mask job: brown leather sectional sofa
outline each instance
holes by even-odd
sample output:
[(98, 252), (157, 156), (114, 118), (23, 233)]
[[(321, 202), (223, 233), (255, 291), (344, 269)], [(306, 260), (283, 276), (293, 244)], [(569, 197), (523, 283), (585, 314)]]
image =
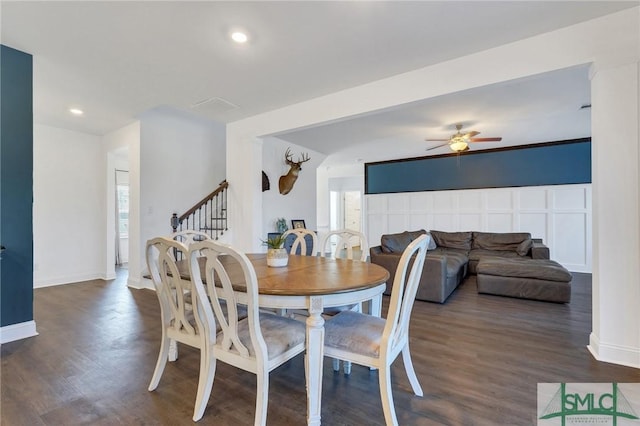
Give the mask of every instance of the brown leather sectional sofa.
[[(530, 259), (549, 259), (549, 249), (539, 239), (532, 239), (529, 233), (446, 232), (445, 232), (432, 230), (430, 233), (432, 240), (427, 253), (421, 280), (416, 297), (419, 300), (443, 303), (469, 273), (474, 274), (481, 259), (486, 258), (511, 259), (515, 261)], [(390, 294), (396, 268), (402, 253), (409, 243), (427, 231), (419, 230), (381, 236), (381, 245), (369, 248), (371, 262), (385, 267), (391, 274), (385, 294)]]

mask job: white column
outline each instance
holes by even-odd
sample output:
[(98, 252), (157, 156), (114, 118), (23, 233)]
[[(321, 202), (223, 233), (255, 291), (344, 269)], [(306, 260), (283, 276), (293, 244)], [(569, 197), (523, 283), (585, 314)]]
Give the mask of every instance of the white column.
[(243, 134), (241, 130), (232, 125), (227, 125), (226, 159), (226, 171), (229, 188), (227, 203), (229, 221), (228, 225), (231, 237), (231, 244), (241, 251), (250, 252), (261, 252), (261, 239), (265, 239), (262, 228), (262, 195), (261, 191), (262, 153), (262, 140), (251, 135)]
[(639, 91), (640, 82), (638, 62), (629, 64), (604, 67), (596, 63), (592, 69), (591, 88), (592, 96), (593, 248), (593, 327), (588, 348), (596, 359), (640, 368), (640, 273), (640, 194)]

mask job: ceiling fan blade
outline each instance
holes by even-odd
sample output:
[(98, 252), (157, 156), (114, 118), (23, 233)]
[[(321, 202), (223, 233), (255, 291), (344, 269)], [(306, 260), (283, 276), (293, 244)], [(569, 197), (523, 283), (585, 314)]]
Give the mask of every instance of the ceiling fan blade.
[(477, 135), (481, 133), (476, 131), (475, 131), (471, 131), (465, 134), (464, 135), (465, 138), (472, 138)]
[(502, 138), (500, 137), (493, 137), (489, 138), (471, 138), (470, 141), (473, 142), (497, 142), (502, 140)]
[(447, 145), (449, 144), (448, 142), (443, 144), (442, 144), (429, 148), (426, 149), (426, 151), (428, 151), (433, 150)]
[(451, 139), (425, 139), (425, 141), (447, 141), (447, 142)]

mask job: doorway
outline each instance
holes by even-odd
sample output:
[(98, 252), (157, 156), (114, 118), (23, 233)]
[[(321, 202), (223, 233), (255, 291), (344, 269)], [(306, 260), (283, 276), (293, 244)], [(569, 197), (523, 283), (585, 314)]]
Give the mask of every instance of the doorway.
[(129, 253), (129, 175), (128, 171), (115, 169), (115, 174), (116, 185), (115, 208), (116, 219), (115, 263), (118, 266), (122, 266), (128, 263)]
[[(355, 190), (344, 190), (340, 191), (330, 191), (330, 230), (347, 229), (362, 233), (362, 195), (361, 191)], [(354, 244), (358, 243), (354, 239)]]

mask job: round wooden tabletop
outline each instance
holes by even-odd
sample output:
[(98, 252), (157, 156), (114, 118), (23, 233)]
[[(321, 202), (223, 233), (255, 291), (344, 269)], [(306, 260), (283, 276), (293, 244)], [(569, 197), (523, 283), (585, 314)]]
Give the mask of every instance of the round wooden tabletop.
[[(386, 269), (378, 265), (361, 261), (308, 256), (290, 255), (288, 266), (275, 268), (267, 266), (266, 254), (247, 254), (254, 267), (258, 281), (259, 294), (268, 295), (303, 296), (334, 294), (366, 289), (374, 287), (387, 281), (390, 275)], [(240, 265), (229, 256), (223, 256), (221, 262), (224, 266), (236, 290), (243, 291), (246, 287)], [(178, 266), (184, 279), (190, 279), (185, 261), (179, 261)], [(207, 281), (203, 273), (202, 278)]]
[(386, 269), (378, 265), (361, 261), (310, 256), (290, 255), (288, 265), (280, 268), (268, 267), (266, 261), (266, 254), (248, 254), (257, 275), (260, 294), (287, 295), (317, 295), (347, 292), (374, 287), (387, 281), (390, 275)]

